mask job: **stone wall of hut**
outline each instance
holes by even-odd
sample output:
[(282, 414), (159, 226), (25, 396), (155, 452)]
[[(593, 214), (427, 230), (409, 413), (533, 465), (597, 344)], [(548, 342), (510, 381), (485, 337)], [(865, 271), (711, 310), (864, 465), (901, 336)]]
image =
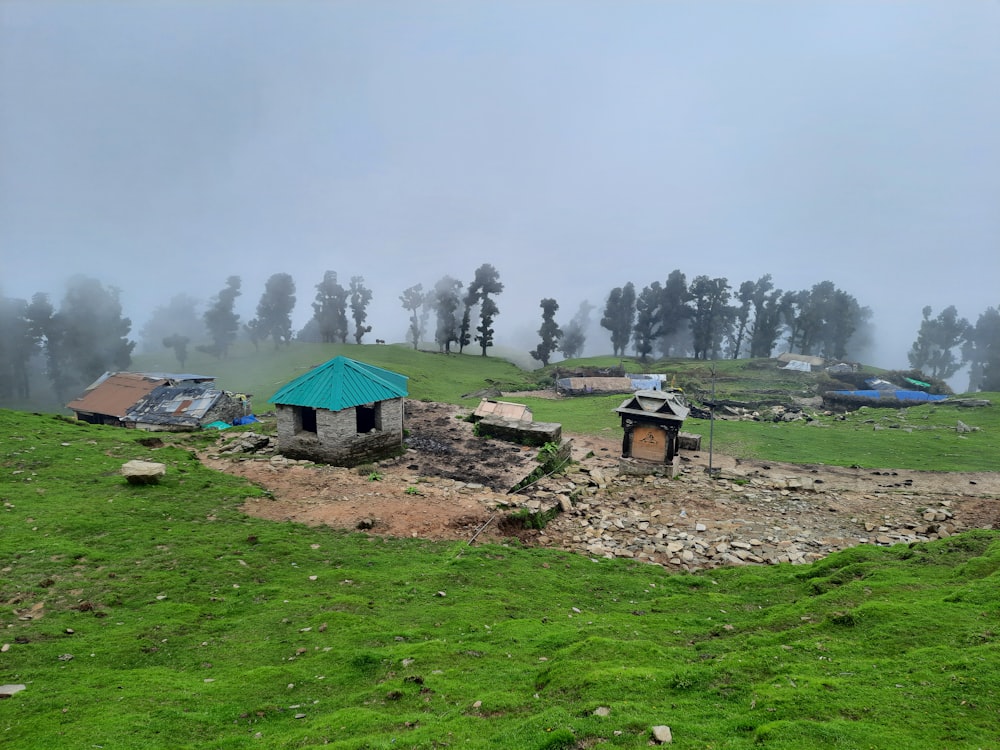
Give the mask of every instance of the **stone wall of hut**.
[(316, 432), (304, 431), (295, 407), (284, 405), (276, 405), (278, 449), (281, 454), (293, 459), (303, 459), (343, 466), (354, 466), (375, 461), (395, 455), (403, 448), (403, 399), (393, 399), (379, 402), (377, 409), (378, 416), (375, 429), (365, 433), (358, 433), (356, 409), (350, 408), (335, 412), (324, 410), (316, 410)]

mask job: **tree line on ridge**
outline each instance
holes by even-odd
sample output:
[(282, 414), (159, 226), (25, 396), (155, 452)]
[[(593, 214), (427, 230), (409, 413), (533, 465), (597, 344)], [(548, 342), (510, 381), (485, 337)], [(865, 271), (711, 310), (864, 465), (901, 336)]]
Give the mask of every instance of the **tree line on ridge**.
[[(770, 357), (777, 348), (844, 361), (871, 344), (872, 311), (828, 280), (796, 292), (776, 288), (769, 273), (733, 288), (726, 278), (699, 275), (690, 280), (679, 269), (638, 289), (632, 281), (610, 290), (600, 311), (599, 326), (607, 331), (612, 354), (645, 360), (683, 356), (698, 359)], [(58, 400), (63, 403), (106, 371), (128, 370), (135, 345), (131, 320), (123, 314), (118, 290), (87, 276), (72, 278), (57, 309), (47, 293), (36, 293), (29, 301), (0, 295), (0, 404), (30, 402), (33, 377), (46, 376)], [(253, 318), (243, 322), (235, 304), (243, 292), (241, 276), (232, 275), (199, 315), (199, 301), (182, 293), (154, 310), (139, 335), (146, 346), (171, 348), (182, 369), (191, 348), (222, 358), (242, 335), (256, 346), (270, 340), (276, 348), (293, 341), (362, 344), (372, 328), (367, 322), (373, 295), (362, 276), (352, 276), (344, 286), (335, 271), (327, 271), (315, 287), (311, 317), (299, 331), (293, 331), (292, 316), (297, 301), (295, 281), (285, 272), (267, 278)], [(420, 282), (401, 291), (398, 300), (405, 314), (407, 343), (416, 348), (431, 340), (442, 353), (462, 353), (474, 344), (484, 357), (495, 344), (498, 299), (505, 287), (496, 268), (488, 263), (477, 268), (468, 284), (447, 274), (427, 288)], [(950, 306), (935, 316), (927, 306), (908, 356), (910, 366), (934, 378), (947, 379), (968, 364), (970, 372), (969, 390), (1000, 390), (1000, 311), (990, 306), (973, 325)], [(551, 297), (540, 299), (541, 322), (531, 357), (546, 366), (558, 351), (566, 360), (582, 356), (596, 307), (584, 299), (566, 322), (558, 323), (559, 302)]]

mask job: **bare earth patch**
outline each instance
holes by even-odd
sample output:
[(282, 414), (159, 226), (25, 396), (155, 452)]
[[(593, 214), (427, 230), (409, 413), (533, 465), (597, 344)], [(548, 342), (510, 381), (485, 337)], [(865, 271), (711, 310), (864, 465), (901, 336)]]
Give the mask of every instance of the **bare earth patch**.
[[(617, 476), (621, 447), (617, 430), (612, 438), (572, 435), (575, 466), (571, 475), (552, 477), (531, 490), (541, 496), (584, 486), (580, 477), (596, 471), (614, 479), (602, 488), (590, 487), (583, 496), (587, 511), (562, 514), (542, 532), (522, 535), (535, 543), (558, 548), (581, 549), (580, 528), (602, 515), (650, 515), (674, 531), (705, 535), (706, 539), (780, 538), (815, 540), (815, 547), (825, 552), (859, 543), (859, 539), (877, 537), (880, 531), (919, 527), (928, 509), (947, 509), (949, 533), (974, 528), (1000, 528), (1000, 473), (939, 473), (887, 469), (879, 470), (738, 460), (715, 453), (712, 466), (721, 469), (722, 480), (707, 476), (708, 452), (682, 454), (683, 475), (677, 480), (650, 480)], [(286, 465), (267, 456), (239, 460), (207, 454), (201, 458), (208, 466), (244, 477), (269, 491), (270, 497), (251, 500), (244, 507), (245, 512), (261, 518), (351, 529), (366, 528), (377, 535), (445, 540), (467, 540), (496, 541), (510, 534), (500, 529), (498, 507), (516, 501), (506, 491), (537, 466), (535, 450), (498, 441), (477, 438), (461, 407), (407, 401), (408, 450), (403, 457), (377, 465), (377, 478), (368, 471), (310, 464)]]

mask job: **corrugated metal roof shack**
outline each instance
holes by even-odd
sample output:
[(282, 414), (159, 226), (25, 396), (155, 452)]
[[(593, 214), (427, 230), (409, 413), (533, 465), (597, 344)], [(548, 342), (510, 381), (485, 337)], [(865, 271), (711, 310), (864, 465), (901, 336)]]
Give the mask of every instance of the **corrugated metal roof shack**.
[(128, 409), (159, 386), (168, 384), (170, 381), (163, 377), (131, 372), (106, 373), (87, 388), (83, 395), (67, 404), (67, 408), (75, 411), (77, 419), (93, 424), (121, 426)]
[(234, 395), (215, 388), (207, 381), (180, 385), (161, 385), (135, 403), (127, 412), (122, 421), (128, 426), (149, 431), (175, 431), (194, 430), (212, 422), (221, 421), (230, 424), (251, 412), (249, 398), (244, 395)]
[[(205, 390), (213, 388), (214, 377), (187, 373), (135, 372), (106, 372), (85, 389), (84, 394), (68, 403), (67, 407), (75, 412), (78, 419), (91, 423), (118, 426), (136, 426), (135, 420), (129, 418), (130, 413), (142, 404), (151, 403), (150, 396), (165, 387), (179, 387)], [(213, 405), (220, 399), (216, 395)]]
[(354, 466), (394, 455), (403, 448), (404, 399), (408, 394), (406, 376), (342, 356), (338, 356), (291, 381), (277, 391), (270, 400), (276, 407), (279, 452), (287, 457), (345, 466)]

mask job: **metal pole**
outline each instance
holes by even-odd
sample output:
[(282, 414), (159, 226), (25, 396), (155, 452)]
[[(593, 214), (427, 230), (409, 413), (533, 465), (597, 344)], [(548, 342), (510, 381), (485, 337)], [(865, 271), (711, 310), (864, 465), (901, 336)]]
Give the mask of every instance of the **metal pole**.
[(713, 460), (714, 454), (713, 450), (714, 436), (714, 422), (715, 404), (716, 382), (716, 371), (714, 363), (711, 368), (712, 383), (710, 409), (710, 425), (709, 460), (708, 473), (710, 477), (714, 475)]

